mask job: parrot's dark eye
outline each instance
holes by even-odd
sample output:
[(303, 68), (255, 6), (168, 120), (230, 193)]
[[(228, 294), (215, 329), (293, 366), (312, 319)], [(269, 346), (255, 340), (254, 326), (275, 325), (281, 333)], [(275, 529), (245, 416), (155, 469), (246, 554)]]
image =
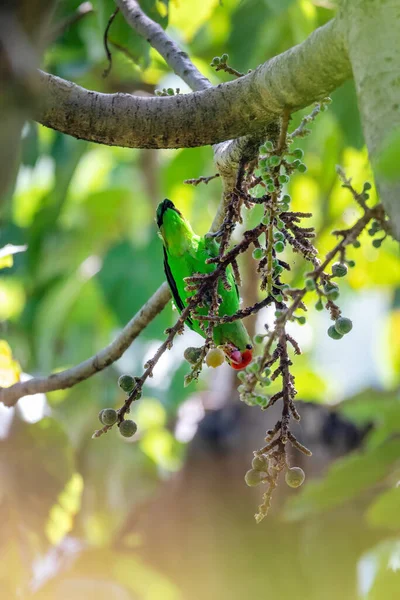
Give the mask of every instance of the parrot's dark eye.
[(251, 350), (253, 349), (251, 348), (253, 348), (251, 344), (247, 344), (246, 347), (246, 349)]

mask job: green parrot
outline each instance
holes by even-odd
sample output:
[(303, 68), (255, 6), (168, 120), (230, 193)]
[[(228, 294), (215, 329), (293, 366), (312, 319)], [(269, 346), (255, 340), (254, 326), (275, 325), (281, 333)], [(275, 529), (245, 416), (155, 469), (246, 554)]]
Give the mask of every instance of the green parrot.
[[(214, 272), (216, 264), (207, 264), (205, 260), (218, 255), (218, 245), (212, 237), (201, 237), (195, 234), (188, 222), (170, 200), (164, 199), (157, 208), (157, 223), (164, 248), (164, 268), (167, 280), (177, 308), (181, 313), (186, 307), (188, 300), (195, 292), (185, 290), (186, 285), (184, 279), (198, 273), (204, 274)], [(213, 337), (215, 344), (223, 350), (226, 359), (232, 368), (239, 370), (244, 368), (252, 361), (252, 347), (250, 338), (246, 329), (241, 320), (217, 325), (213, 329)], [(218, 292), (222, 299), (219, 309), (219, 316), (232, 315), (239, 310), (239, 294), (231, 266), (226, 269), (227, 279), (232, 289), (227, 291), (220, 280), (218, 286)], [(186, 322), (190, 328), (205, 338), (205, 333), (196, 319), (188, 318)], [(202, 307), (197, 311), (202, 315), (208, 315), (207, 307)]]

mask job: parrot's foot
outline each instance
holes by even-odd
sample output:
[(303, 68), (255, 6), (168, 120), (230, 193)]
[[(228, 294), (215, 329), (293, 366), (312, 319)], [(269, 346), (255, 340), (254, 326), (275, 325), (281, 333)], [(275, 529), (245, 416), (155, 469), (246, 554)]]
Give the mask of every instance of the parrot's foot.
[(222, 236), (224, 230), (220, 229), (216, 232), (210, 232), (204, 235), (205, 239), (215, 239)]
[(236, 223), (227, 221), (229, 222), (224, 222), (222, 227), (216, 232), (208, 233), (205, 235), (205, 239), (216, 239), (223, 236), (222, 235), (228, 230), (234, 231), (235, 227), (236, 227)]

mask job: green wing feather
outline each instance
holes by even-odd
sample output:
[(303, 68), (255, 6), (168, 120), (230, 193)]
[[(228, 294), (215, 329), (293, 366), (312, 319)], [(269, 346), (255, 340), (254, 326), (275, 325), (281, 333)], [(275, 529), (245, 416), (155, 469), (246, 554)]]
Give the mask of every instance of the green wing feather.
[[(164, 246), (164, 269), (169, 286), (177, 308), (180, 313), (184, 310), (185, 304), (179, 293), (176, 283), (169, 265), (168, 260), (168, 254)], [(191, 329), (193, 329), (193, 320), (189, 317), (184, 321), (188, 324)]]
[[(195, 234), (188, 223), (170, 200), (164, 200), (157, 209), (157, 222), (164, 245), (164, 267), (166, 275), (177, 309), (181, 312), (187, 304), (188, 300), (194, 293), (185, 290), (186, 285), (184, 279), (196, 273), (212, 273), (216, 268), (214, 264), (207, 264), (207, 258), (218, 256), (218, 244), (211, 238), (201, 237)], [(221, 344), (231, 342), (242, 351), (251, 342), (246, 329), (241, 321), (234, 322), (216, 326), (213, 332), (215, 344)], [(226, 270), (227, 279), (232, 289), (226, 290), (220, 280), (218, 287), (218, 292), (222, 298), (222, 302), (219, 308), (219, 316), (231, 315), (238, 311), (240, 305), (239, 293), (231, 267)], [(187, 319), (189, 327), (204, 337), (204, 332), (200, 327), (200, 323), (195, 319)], [(207, 307), (198, 308), (198, 313), (204, 315), (208, 313)]]

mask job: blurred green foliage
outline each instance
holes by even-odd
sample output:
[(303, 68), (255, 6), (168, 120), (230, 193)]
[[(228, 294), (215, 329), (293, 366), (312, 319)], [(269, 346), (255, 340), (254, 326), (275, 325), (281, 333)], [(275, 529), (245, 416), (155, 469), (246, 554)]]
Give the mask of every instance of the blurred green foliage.
[[(184, 593), (168, 568), (166, 573), (139, 557), (143, 541), (128, 520), (162, 492), (161, 481), (184, 467), (190, 437), (177, 436), (174, 424), (182, 418), (182, 411), (209, 387), (209, 372), (194, 389), (183, 387), (183, 341), (161, 362), (134, 413), (141, 434), (131, 442), (112, 432), (95, 442), (91, 440), (100, 408), (120, 405), (124, 398), (116, 383), (120, 373), (139, 374), (144, 360), (157, 346), (175, 315), (169, 306), (156, 318), (117, 364), (72, 389), (23, 400), (17, 410), (0, 410), (0, 505), (4, 513), (0, 537), (0, 596), (58, 600), (90, 597), (110, 600), (199, 598), (202, 578), (209, 578), (209, 597), (243, 598), (241, 584), (254, 596), (303, 599), (354, 598), (385, 600), (398, 596), (400, 555), (398, 538), (399, 512), (400, 400), (398, 392), (400, 365), (400, 268), (397, 244), (388, 240), (378, 252), (364, 233), (362, 247), (352, 252), (357, 264), (343, 283), (343, 300), (355, 313), (354, 337), (349, 350), (352, 359), (344, 370), (333, 342), (327, 341), (328, 364), (322, 364), (320, 341), (330, 323), (311, 309), (308, 325), (295, 329), (306, 352), (294, 366), (300, 400), (337, 404), (334, 410), (368, 432), (362, 448), (334, 463), (323, 476), (291, 495), (282, 514), (278, 509), (264, 529), (254, 533), (250, 504), (244, 503), (240, 513), (227, 512), (189, 539), (190, 552), (170, 537), (165, 547), (180, 561), (192, 556), (194, 566), (206, 550), (205, 532), (227, 555), (212, 554), (208, 572), (181, 573), (193, 582), (190, 595)], [(10, 346), (0, 346), (0, 380), (9, 386), (18, 376), (20, 364), (24, 373), (44, 375), (79, 363), (106, 346), (163, 281), (161, 246), (155, 233), (154, 214), (159, 199), (170, 196), (200, 234), (207, 230), (220, 198), (219, 180), (193, 188), (182, 180), (214, 173), (211, 148), (170, 151), (137, 151), (97, 146), (27, 123), (24, 128), (21, 164), (13, 192), (1, 214), (0, 247), (8, 243), (29, 246), (2, 270), (0, 282), (1, 335)], [(188, 0), (147, 0), (141, 5), (189, 52), (196, 64), (214, 83), (230, 79), (225, 73), (214, 74), (209, 64), (214, 56), (229, 51), (231, 65), (244, 72), (299, 42), (334, 15), (329, 3), (289, 0), (279, 3), (269, 0), (205, 0), (194, 7)], [(309, 171), (289, 182), (294, 210), (312, 211), (322, 254), (332, 246), (331, 231), (351, 223), (358, 211), (336, 178), (335, 165), (341, 163), (357, 188), (371, 178), (352, 82), (333, 94), (332, 108), (317, 119), (311, 136), (301, 141)], [(45, 69), (90, 88), (106, 92), (150, 93), (165, 86), (185, 88), (156, 53), (117, 16), (108, 34), (114, 63), (107, 78), (101, 76), (107, 64), (103, 46), (104, 28), (115, 6), (111, 0), (95, 0), (94, 11), (61, 32), (46, 52)], [(379, 323), (367, 346), (357, 344), (357, 318), (362, 322), (359, 330)], [(80, 0), (66, 0), (58, 6), (59, 21), (75, 12)], [(195, 514), (202, 516), (216, 507), (203, 504), (201, 488), (195, 490)], [(386, 153), (382, 160), (389, 177), (399, 158)], [(377, 316), (369, 312), (374, 305), (362, 303), (373, 294), (382, 299)], [(294, 262), (293, 282), (301, 280), (307, 267)], [(230, 474), (240, 490), (244, 485), (240, 469)], [(368, 359), (375, 366), (369, 377), (359, 367)], [(286, 574), (288, 562), (298, 563), (299, 573)], [(117, 546), (123, 529), (126, 533), (124, 548)], [(295, 114), (292, 126), (297, 125), (302, 115)], [(339, 386), (353, 381), (342, 394)], [(342, 565), (330, 562), (343, 555)], [(342, 366), (339, 379), (334, 361)], [(43, 570), (44, 555), (51, 566)], [(225, 479), (224, 466), (217, 479)], [(358, 535), (365, 545), (355, 544)]]

